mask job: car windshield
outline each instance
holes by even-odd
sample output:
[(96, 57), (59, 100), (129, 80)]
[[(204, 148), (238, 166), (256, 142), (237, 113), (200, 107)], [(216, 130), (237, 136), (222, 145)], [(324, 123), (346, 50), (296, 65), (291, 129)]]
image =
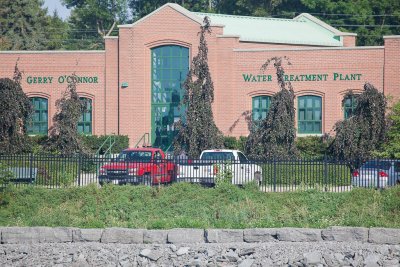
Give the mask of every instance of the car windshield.
[(381, 162), (375, 161), (368, 161), (361, 167), (363, 168), (374, 169), (378, 169), (389, 170), (391, 166), (391, 163), (386, 161), (379, 161)]
[(146, 162), (150, 162), (152, 157), (152, 152), (146, 151), (122, 151), (124, 152), (120, 153), (116, 160), (117, 161), (129, 161)]
[(232, 152), (204, 152), (201, 157), (202, 160), (235, 160), (234, 156)]

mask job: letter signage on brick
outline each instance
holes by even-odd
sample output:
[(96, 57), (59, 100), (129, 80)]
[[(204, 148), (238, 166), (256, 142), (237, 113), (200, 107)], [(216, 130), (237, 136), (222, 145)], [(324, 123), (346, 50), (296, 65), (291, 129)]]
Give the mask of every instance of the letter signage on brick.
[(97, 84), (99, 81), (98, 76), (76, 76), (76, 77), (69, 75), (62, 75), (57, 77), (56, 78), (55, 80), (53, 76), (27, 76), (26, 80), (27, 84), (31, 85), (32, 84), (47, 84), (60, 83), (58, 84), (68, 83), (72, 82), (73, 79), (76, 79), (76, 83), (80, 84), (81, 83)]
[[(356, 73), (336, 73), (336, 72), (331, 75), (325, 73), (303, 74), (284, 74), (284, 81), (297, 82), (313, 82), (336, 81), (360, 81), (362, 74)], [(272, 75), (259, 74), (243, 73), (242, 76), (244, 82), (254, 82), (258, 83), (263, 82), (269, 82), (273, 81)]]

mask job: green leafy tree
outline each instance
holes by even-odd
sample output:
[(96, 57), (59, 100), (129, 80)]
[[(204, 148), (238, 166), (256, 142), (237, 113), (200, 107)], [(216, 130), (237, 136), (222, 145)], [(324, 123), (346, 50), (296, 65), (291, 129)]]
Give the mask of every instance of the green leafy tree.
[(70, 34), (69, 38), (72, 40), (69, 44), (69, 49), (103, 49), (104, 47), (103, 37), (112, 35), (117, 25), (125, 23), (128, 19), (128, 5), (127, 0), (62, 0), (66, 7), (72, 9), (71, 14), (68, 20), (70, 27)]
[(202, 150), (223, 147), (223, 138), (221, 133), (217, 127), (214, 121), (212, 109), (212, 104), (214, 100), (214, 89), (208, 64), (208, 49), (205, 35), (211, 33), (209, 18), (205, 16), (203, 24), (200, 28), (200, 39), (198, 53), (193, 59), (190, 70), (184, 84), (185, 94), (183, 103), (187, 108), (185, 116), (177, 124), (178, 133), (174, 142), (174, 147), (177, 154), (184, 149), (189, 157), (198, 157)]
[(27, 121), (32, 111), (31, 101), (29, 99), (22, 90), (20, 83), (22, 75), (18, 68), (17, 63), (15, 66), (14, 79), (4, 78), (0, 79), (0, 116), (1, 120), (0, 127), (0, 154), (6, 154), (19, 153), (28, 150), (26, 139), (26, 128), (23, 122)]
[(387, 158), (393, 158), (400, 159), (400, 102), (396, 102), (391, 108), (390, 114), (388, 116), (388, 125), (387, 140), (383, 145), (381, 150), (374, 153), (374, 156), (382, 157)]
[(61, 98), (56, 101), (57, 112), (53, 118), (53, 125), (49, 130), (49, 138), (46, 143), (47, 149), (53, 152), (58, 152), (64, 155), (72, 155), (78, 153), (86, 153), (87, 150), (83, 144), (81, 137), (78, 133), (77, 127), (82, 111), (85, 107), (83, 103), (80, 100), (76, 90), (76, 85), (77, 77), (75, 74), (70, 77), (72, 77), (71, 81), (68, 85), (66, 90)]
[(47, 48), (46, 43), (45, 34), (48, 24), (47, 9), (42, 8), (42, 1), (36, 0), (2, 0), (0, 3), (0, 50), (42, 50)]
[[(250, 158), (263, 160), (277, 158), (284, 159), (288, 159), (296, 157), (298, 153), (295, 144), (296, 130), (295, 125), (294, 92), (291, 83), (284, 80), (284, 69), (282, 65), (282, 61), (288, 58), (275, 57), (266, 61), (263, 65), (261, 69), (265, 71), (272, 62), (276, 70), (277, 79), (280, 90), (271, 97), (271, 105), (266, 118), (262, 121), (261, 125), (253, 125), (246, 144), (246, 151)], [(287, 61), (289, 65), (291, 63)]]
[(349, 161), (351, 168), (356, 168), (358, 163), (363, 160), (367, 159), (372, 156), (372, 152), (379, 149), (385, 140), (387, 127), (385, 116), (387, 102), (384, 95), (375, 88), (372, 84), (366, 83), (364, 86), (364, 91), (361, 95), (357, 96), (357, 105), (353, 116), (343, 121), (340, 121), (335, 124), (335, 129), (336, 135), (329, 149), (333, 156), (338, 159)]
[(176, 3), (191, 11), (198, 12), (203, 12), (212, 11), (215, 4), (215, 0), (177, 0), (173, 1), (169, 0), (130, 0), (129, 5), (132, 11), (133, 19), (135, 21), (145, 16), (160, 7), (167, 3), (172, 2)]
[(69, 27), (68, 23), (62, 20), (59, 16), (57, 12), (58, 11), (54, 11), (53, 15), (47, 17), (48, 21), (48, 25), (47, 29), (45, 33), (46, 47), (46, 49), (51, 50), (63, 49), (67, 48), (70, 41), (69, 40)]

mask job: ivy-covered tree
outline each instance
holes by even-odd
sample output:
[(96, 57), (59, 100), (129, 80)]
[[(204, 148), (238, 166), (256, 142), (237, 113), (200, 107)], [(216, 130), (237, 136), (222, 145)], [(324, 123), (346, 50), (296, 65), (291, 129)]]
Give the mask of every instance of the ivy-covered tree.
[(296, 157), (298, 153), (295, 144), (296, 131), (295, 126), (294, 92), (291, 83), (284, 80), (284, 69), (282, 65), (282, 61), (285, 60), (290, 64), (286, 57), (273, 57), (265, 62), (261, 68), (264, 71), (273, 63), (276, 70), (277, 79), (280, 90), (272, 96), (270, 108), (267, 117), (258, 125), (253, 124), (246, 146), (246, 151), (249, 156), (254, 159), (264, 160), (277, 158), (282, 159), (288, 159)]
[(202, 150), (223, 147), (223, 138), (221, 133), (217, 127), (214, 121), (212, 109), (212, 104), (214, 100), (214, 88), (208, 64), (208, 49), (205, 35), (211, 33), (209, 17), (205, 17), (199, 33), (200, 39), (198, 53), (193, 59), (190, 70), (184, 84), (185, 94), (183, 103), (187, 108), (186, 114), (177, 124), (178, 133), (174, 141), (175, 152), (178, 153), (184, 150), (189, 157), (198, 157)]
[(356, 167), (357, 162), (364, 160), (371, 156), (372, 152), (379, 149), (385, 140), (386, 132), (387, 128), (385, 116), (387, 102), (384, 95), (380, 92), (370, 83), (366, 83), (364, 86), (364, 92), (356, 97), (357, 103), (353, 116), (343, 121), (336, 122), (335, 129), (336, 135), (332, 144), (331, 143), (330, 151), (334, 157), (340, 160), (345, 160), (350, 162), (352, 168)]
[(56, 101), (57, 112), (53, 118), (53, 125), (49, 130), (49, 137), (46, 143), (47, 149), (53, 152), (58, 152), (64, 155), (72, 155), (78, 153), (86, 153), (87, 149), (85, 148), (77, 129), (78, 122), (84, 108), (85, 108), (76, 91), (77, 77), (74, 73), (68, 85), (66, 90), (61, 98)]
[(24, 152), (28, 149), (26, 139), (26, 128), (24, 122), (27, 121), (32, 111), (32, 107), (31, 102), (22, 89), (20, 83), (22, 75), (18, 68), (17, 63), (15, 66), (14, 76), (13, 80), (6, 78), (0, 79), (0, 154), (8, 154)]

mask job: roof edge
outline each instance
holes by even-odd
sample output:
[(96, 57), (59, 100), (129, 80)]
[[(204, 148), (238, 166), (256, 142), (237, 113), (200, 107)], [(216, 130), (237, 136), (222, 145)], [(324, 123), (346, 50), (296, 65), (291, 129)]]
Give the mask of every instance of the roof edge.
[(130, 28), (135, 26), (139, 24), (150, 17), (159, 12), (163, 9), (167, 7), (169, 7), (180, 13), (188, 18), (201, 25), (203, 24), (203, 22), (201, 18), (193, 14), (193, 13), (179, 5), (174, 3), (167, 3), (162, 6), (158, 8), (144, 17), (135, 22), (131, 24), (118, 25), (117, 27), (120, 28)]
[(65, 53), (80, 53), (78, 54), (85, 53), (94, 53), (92, 54), (101, 53), (105, 53), (105, 50), (35, 50), (37, 51), (31, 50), (33, 51), (27, 50), (15, 50), (11, 51), (0, 51), (0, 54), (43, 54), (50, 53), (48, 54)]
[(297, 21), (301, 19), (301, 18), (305, 18), (311, 21), (328, 30), (332, 32), (337, 35), (342, 34), (342, 32), (326, 23), (319, 19), (315, 17), (308, 13), (301, 13), (301, 14), (297, 16), (294, 18), (292, 19)]
[(355, 47), (314, 47), (294, 48), (269, 48), (271, 49), (265, 48), (261, 48), (243, 49), (237, 48), (232, 50), (235, 52), (258, 52), (279, 51), (302, 51), (323, 50), (381, 50), (385, 48), (384, 46), (357, 46)]

